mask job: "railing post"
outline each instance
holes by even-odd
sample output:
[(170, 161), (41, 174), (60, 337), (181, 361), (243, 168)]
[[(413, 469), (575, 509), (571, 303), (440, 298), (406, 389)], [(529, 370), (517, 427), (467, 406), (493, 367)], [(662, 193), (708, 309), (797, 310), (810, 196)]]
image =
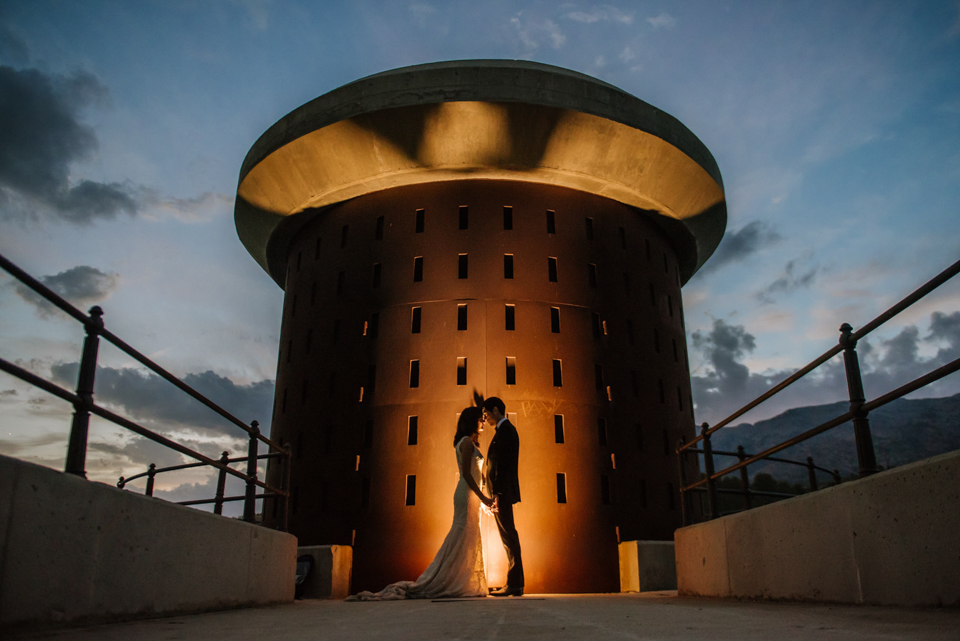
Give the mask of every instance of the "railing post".
[[(740, 479), (743, 498), (743, 508), (748, 511), (752, 506), (751, 494), (747, 466), (745, 466), (740, 468)], [(738, 458), (741, 462), (747, 458), (745, 451), (742, 445), (738, 445), (737, 450), (737, 454)]]
[(247, 461), (247, 474), (249, 478), (246, 483), (243, 520), (252, 523), (256, 521), (256, 486), (255, 482), (257, 475), (259, 435), (259, 424), (256, 420), (251, 423), (251, 431), (249, 437), (249, 441)]
[(154, 481), (156, 473), (156, 464), (152, 463), (149, 466), (147, 474), (147, 481), (146, 485), (145, 496), (152, 497), (154, 489)]
[(710, 519), (715, 519), (720, 517), (717, 491), (715, 482), (712, 477), (715, 472), (712, 450), (711, 437), (708, 432), (709, 428), (708, 423), (704, 422), (701, 427), (701, 435), (703, 439), (703, 445), (704, 465), (706, 477), (707, 494)]
[(817, 491), (818, 487), (814, 464), (812, 457), (807, 456), (807, 460), (808, 478), (809, 479), (810, 491)]
[(288, 493), (284, 498), (284, 507), (282, 517), (281, 530), (285, 532), (289, 531), (288, 527), (290, 511), (291, 487), (292, 449), (291, 445), (288, 442), (284, 447), (285, 456), (283, 458), (283, 478), (282, 489)]
[(860, 478), (868, 476), (877, 472), (877, 467), (871, 433), (867, 416), (862, 407), (865, 401), (860, 369), (856, 349), (857, 341), (852, 338), (852, 327), (845, 322), (840, 328), (841, 335), (839, 341), (840, 345), (843, 349), (844, 363), (849, 396), (856, 443)]
[(689, 526), (689, 520), (692, 510), (692, 506), (689, 502), (689, 493), (686, 489), (688, 482), (685, 466), (686, 454), (682, 449), (686, 442), (684, 436), (681, 436), (678, 442), (677, 450), (680, 486), (682, 526)]
[(65, 468), (65, 472), (86, 478), (85, 464), (89, 425), (90, 408), (93, 404), (93, 397), (100, 332), (104, 326), (102, 319), (103, 311), (98, 305), (89, 310), (89, 320), (85, 324), (86, 336), (84, 340), (76, 390), (79, 400), (75, 403)]
[[(218, 515), (222, 515), (223, 503), (225, 488), (226, 476), (227, 474), (225, 470), (219, 468), (214, 508), (214, 513)], [(227, 465), (229, 461), (229, 455), (227, 451), (224, 451), (221, 456), (219, 462), (224, 465)]]

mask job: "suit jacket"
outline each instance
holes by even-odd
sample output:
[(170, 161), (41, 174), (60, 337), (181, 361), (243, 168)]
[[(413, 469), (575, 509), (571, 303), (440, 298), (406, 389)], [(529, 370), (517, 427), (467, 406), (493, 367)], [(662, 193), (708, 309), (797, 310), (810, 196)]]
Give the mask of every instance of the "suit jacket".
[(497, 429), (494, 437), (489, 446), (484, 464), (484, 476), (492, 495), (500, 495), (500, 500), (509, 504), (520, 503), (520, 494), (518, 476), (519, 436), (515, 428), (509, 420), (505, 420)]

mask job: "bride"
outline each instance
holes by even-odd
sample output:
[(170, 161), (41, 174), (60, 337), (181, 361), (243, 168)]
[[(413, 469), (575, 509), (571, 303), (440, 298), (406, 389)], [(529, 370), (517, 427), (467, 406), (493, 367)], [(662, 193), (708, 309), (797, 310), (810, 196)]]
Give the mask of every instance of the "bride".
[(416, 581), (402, 581), (389, 585), (377, 593), (365, 591), (349, 597), (347, 601), (394, 600), (411, 598), (428, 599), (443, 597), (485, 597), (488, 593), (484, 567), (480, 527), (480, 504), (495, 509), (495, 501), (482, 493), (480, 485), (483, 457), (479, 450), (479, 435), (482, 430), (482, 410), (478, 407), (467, 407), (460, 413), (454, 442), (459, 470), (459, 479), (454, 494), (454, 516), (451, 528), (435, 557), (428, 567)]

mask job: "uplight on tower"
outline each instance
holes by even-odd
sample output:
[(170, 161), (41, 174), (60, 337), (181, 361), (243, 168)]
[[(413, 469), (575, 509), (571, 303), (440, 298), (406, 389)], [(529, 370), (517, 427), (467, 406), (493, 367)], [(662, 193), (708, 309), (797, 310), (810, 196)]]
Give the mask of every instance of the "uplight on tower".
[[(436, 63), (394, 70), (352, 82), (297, 108), (260, 136), (242, 165), (235, 212), (239, 236), (253, 257), (285, 291), (272, 436), (292, 445), (290, 528), (303, 545), (354, 544), (353, 590), (376, 589), (399, 579), (415, 579), (432, 559), (451, 523), (457, 470), (453, 444), (457, 413), (472, 402), (475, 393), (503, 398), (521, 439), (519, 471), (522, 500), (515, 510), (529, 592), (599, 592), (619, 590), (617, 541), (670, 538), (680, 521), (676, 441), (695, 434), (680, 288), (713, 252), (725, 231), (726, 207), (720, 172), (707, 148), (675, 118), (602, 81), (557, 67), (521, 61), (483, 60)], [(496, 585), (498, 562), (487, 540), (490, 585)], [(493, 430), (483, 433), (482, 452)]]

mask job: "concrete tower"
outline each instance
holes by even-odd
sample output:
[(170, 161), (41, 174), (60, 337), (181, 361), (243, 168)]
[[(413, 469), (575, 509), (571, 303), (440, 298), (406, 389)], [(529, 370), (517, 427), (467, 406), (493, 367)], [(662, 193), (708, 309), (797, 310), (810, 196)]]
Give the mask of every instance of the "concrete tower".
[[(617, 539), (670, 539), (680, 519), (676, 441), (695, 433), (680, 288), (714, 251), (725, 229), (726, 208), (720, 172), (706, 147), (676, 119), (615, 87), (578, 73), (541, 64), (512, 61), (462, 61), (415, 66), (374, 75), (325, 94), (285, 116), (257, 141), (242, 164), (235, 211), (239, 237), (253, 256), (285, 291), (272, 435), (294, 447), (290, 528), (303, 544), (354, 544), (354, 589), (377, 589), (397, 579), (415, 579), (433, 557), (450, 525), (457, 472), (453, 442), (457, 414), (479, 394), (502, 397), (521, 438), (519, 470), (523, 502), (515, 506), (529, 593), (618, 591)], [(494, 530), (485, 525), (488, 574), (492, 587), (502, 580), (502, 550)], [(483, 451), (493, 436), (484, 432)]]

